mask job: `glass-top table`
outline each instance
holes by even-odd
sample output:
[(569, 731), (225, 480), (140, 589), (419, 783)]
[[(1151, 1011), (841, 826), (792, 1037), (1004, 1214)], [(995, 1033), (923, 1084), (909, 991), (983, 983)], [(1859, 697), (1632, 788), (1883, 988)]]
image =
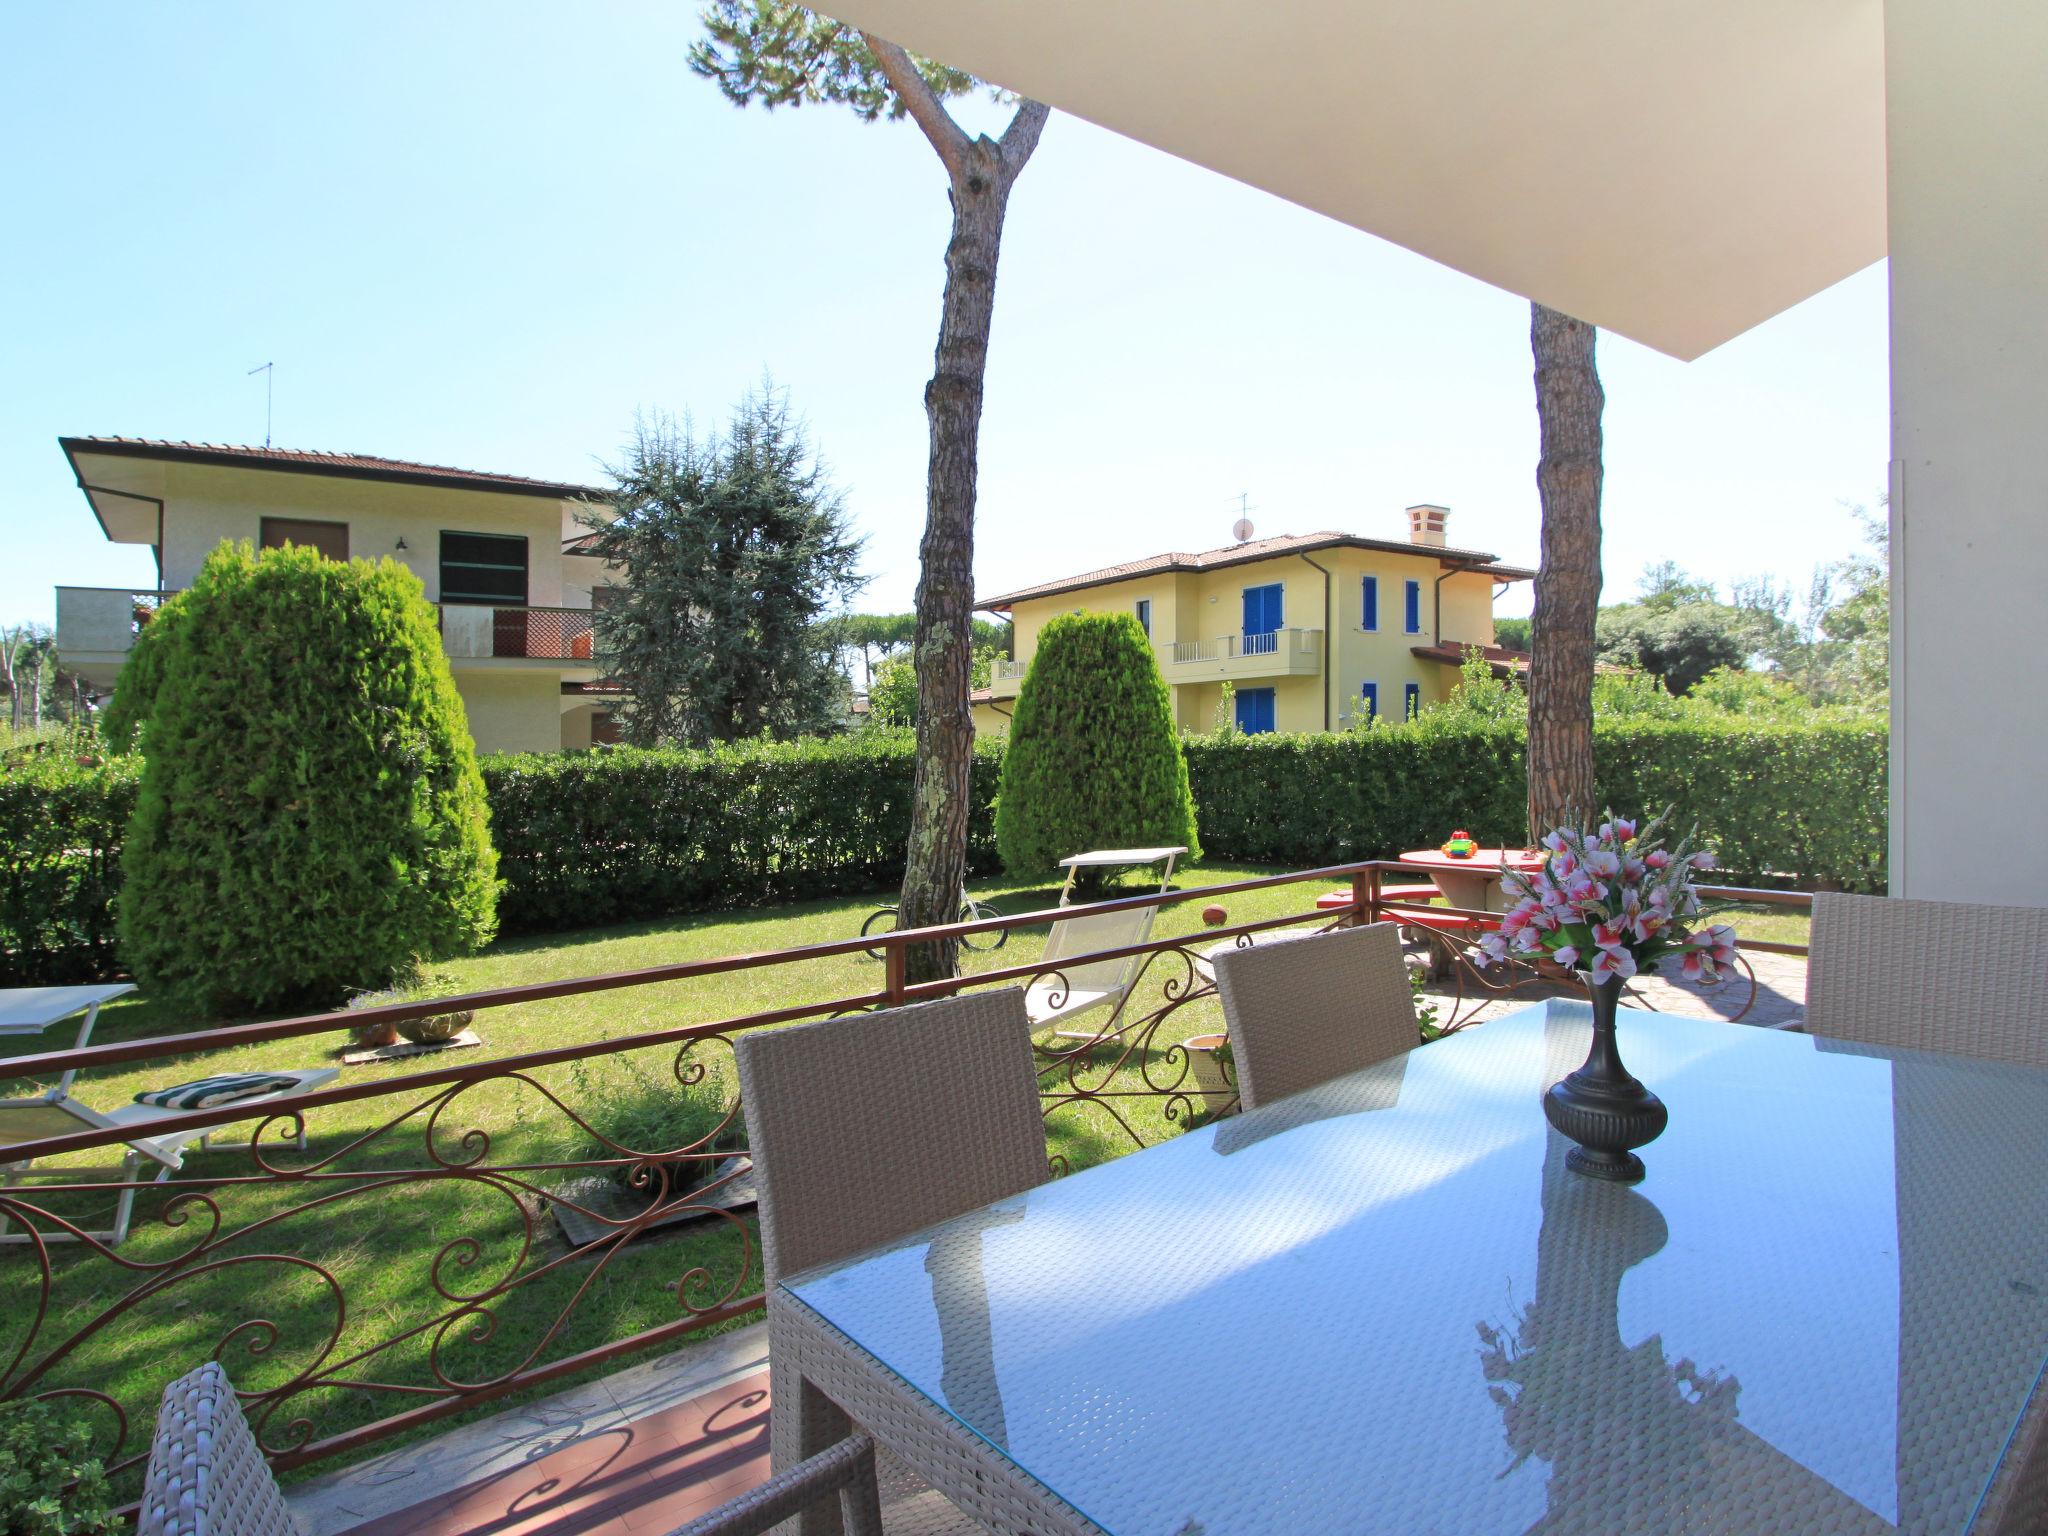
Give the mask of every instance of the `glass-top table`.
[[(1956, 1533), (1970, 1530), (2048, 1358), (2048, 1073), (1623, 1009), (1623, 1058), (1670, 1106), (1670, 1129), (1643, 1151), (1649, 1175), (1632, 1190), (1570, 1175), (1538, 1094), (1584, 1058), (1590, 1010), (1562, 1000), (1520, 1011), (1328, 1085), (1042, 1187), (851, 1261), (789, 1279), (777, 1306), (851, 1362), (823, 1390), (839, 1399), (851, 1372), (933, 1421), (1029, 1496), (1055, 1495), (1045, 1526), (1140, 1536), (1281, 1532), (1751, 1531)], [(890, 1413), (844, 1403), (887, 1443)]]

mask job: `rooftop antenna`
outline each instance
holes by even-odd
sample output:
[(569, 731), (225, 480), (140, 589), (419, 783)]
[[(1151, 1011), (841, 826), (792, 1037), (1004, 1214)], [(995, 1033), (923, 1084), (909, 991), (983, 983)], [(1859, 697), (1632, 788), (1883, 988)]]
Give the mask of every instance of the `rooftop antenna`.
[(1249, 509), (1248, 492), (1239, 495), (1239, 516), (1232, 528), (1233, 537), (1241, 544), (1250, 540), (1255, 530), (1248, 516)]
[(274, 362), (267, 362), (247, 371), (247, 377), (262, 371), (266, 377), (266, 430), (264, 446), (268, 450), (272, 445), (272, 400)]

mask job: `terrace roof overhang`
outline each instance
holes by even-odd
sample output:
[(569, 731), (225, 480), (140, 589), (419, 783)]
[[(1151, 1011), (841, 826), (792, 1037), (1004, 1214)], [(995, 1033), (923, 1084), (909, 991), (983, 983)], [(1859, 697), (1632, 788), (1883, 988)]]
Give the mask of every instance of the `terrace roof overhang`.
[(1125, 135), (1262, 189), (1680, 359), (1693, 359), (1886, 255), (1885, 17), (1881, 0), (1660, 0), (1647, 4), (1562, 0), (1534, 7), (1466, 0), (1420, 5), (1328, 0), (1272, 0), (1255, 10), (1218, 0), (834, 0), (840, 18)]

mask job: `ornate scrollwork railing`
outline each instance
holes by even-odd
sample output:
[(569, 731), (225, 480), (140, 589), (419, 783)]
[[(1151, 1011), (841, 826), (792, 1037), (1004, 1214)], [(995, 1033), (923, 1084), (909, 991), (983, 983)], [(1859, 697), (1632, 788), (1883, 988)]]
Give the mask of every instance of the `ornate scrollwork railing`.
[[(1207, 952), (1278, 931), (1433, 913), (1408, 931), (1445, 983), (1434, 996), (1438, 1031), (1464, 1027), (1486, 1002), (1556, 978), (1481, 973), (1465, 954), (1485, 916), (1380, 899), (1381, 863), (1364, 863), (876, 937), (86, 1048), (0, 1062), (0, 1077), (17, 1083), (100, 1069), (200, 1053), (295, 1037), (331, 1042), (353, 1027), (464, 1008), (480, 1012), (560, 997), (886, 950), (878, 989), (748, 1015), (450, 1065), (430, 1055), (405, 1075), (344, 1082), (258, 1106), (194, 1111), (150, 1123), (154, 1138), (249, 1126), (247, 1143), (194, 1154), (165, 1181), (94, 1179), (74, 1166), (80, 1154), (125, 1151), (122, 1128), (85, 1129), (11, 1147), (14, 1169), (0, 1189), (0, 1270), (12, 1305), (0, 1313), (0, 1397), (69, 1400), (92, 1413), (111, 1472), (133, 1484), (162, 1385), (209, 1355), (226, 1363), (262, 1446), (280, 1469), (320, 1461), (733, 1321), (758, 1307), (760, 1276), (732, 1043), (744, 1030), (939, 997), (969, 986), (1024, 985), (1058, 1011), (1072, 967), (1130, 959), (1136, 972), (1097, 1024), (1035, 1036), (1040, 1092), (1050, 1131), (1081, 1118), (1108, 1129), (1113, 1156), (1231, 1108), (1228, 1055), (1196, 1050), (1176, 1025), (1217, 998)], [(905, 981), (905, 947), (983, 929), (1041, 927), (1059, 918), (1341, 880), (1352, 886), (1347, 907), (1210, 927), (1202, 932), (917, 984)], [(609, 1072), (633, 1070), (698, 1109), (686, 1135), (620, 1131)], [(132, 1240), (116, 1247), (81, 1213), (129, 1191), (138, 1201)], [(659, 1229), (676, 1241), (632, 1246)]]

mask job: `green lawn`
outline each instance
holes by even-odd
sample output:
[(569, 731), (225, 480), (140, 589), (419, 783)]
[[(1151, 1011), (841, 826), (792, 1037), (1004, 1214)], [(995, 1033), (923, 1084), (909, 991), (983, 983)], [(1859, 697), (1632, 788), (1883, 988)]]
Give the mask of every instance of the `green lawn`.
[[(338, 1335), (328, 1366), (441, 1318), (454, 1319), (335, 1374), (402, 1387), (491, 1379), (526, 1362), (555, 1359), (677, 1319), (679, 1280), (698, 1298), (727, 1294), (740, 1278), (740, 1236), (729, 1226), (703, 1226), (570, 1262), (542, 1199), (514, 1185), (436, 1169), (420, 1116), (385, 1125), (425, 1095), (403, 1092), (319, 1110), (310, 1121), (311, 1152), (357, 1178), (317, 1185), (271, 1180), (221, 1187), (216, 1195), (226, 1229), (277, 1218), (218, 1254), (219, 1267), (162, 1285), (74, 1349), (39, 1385), (85, 1385), (111, 1394), (132, 1416), (128, 1450), (144, 1447), (161, 1384), (219, 1348), (238, 1386), (263, 1389), (290, 1379)], [(882, 966), (859, 954), (521, 1005), (479, 1015), (484, 1049), (344, 1071), (342, 1084), (404, 1079), (425, 1066), (466, 1065), (558, 1045), (610, 1039), (878, 990)], [(868, 896), (515, 940), (440, 968), (452, 992), (798, 946), (852, 936), (881, 897)], [(490, 1167), (596, 1156), (593, 1143), (548, 1096), (617, 1133), (634, 1105), (672, 1100), (675, 1047), (622, 1048), (615, 1054), (469, 1087), (444, 1110), (433, 1143), (448, 1164), (464, 1162), (464, 1132), (486, 1132)], [(191, 1244), (210, 1219), (199, 1209), (179, 1228), (160, 1220), (176, 1182), (139, 1199), (135, 1233), (114, 1262), (60, 1249), (49, 1317), (30, 1361), (86, 1323)], [(339, 1056), (342, 1041), (300, 1038), (82, 1076), (75, 1091), (87, 1103), (110, 1110), (141, 1089), (208, 1072), (311, 1065)], [(351, 1387), (296, 1395), (263, 1436), (273, 1446), (295, 1442), (285, 1420), (306, 1419), (308, 1441), (414, 1406), (419, 1396)], [(1049, 1123), (1050, 1148), (1077, 1168), (1132, 1149), (1133, 1141), (1100, 1105), (1058, 1110)], [(98, 1039), (179, 1033), (193, 1022), (141, 995), (104, 1009)], [(1225, 898), (1233, 923), (1307, 911), (1325, 887), (1305, 884)], [(31, 1320), (21, 1300), (35, 1288), (31, 1251), (10, 1246), (0, 1258), (15, 1303), (0, 1339), (10, 1357)], [(187, 1157), (189, 1178), (247, 1174), (250, 1123)], [(1181, 1008), (1160, 1031), (1159, 1047), (1223, 1026), (1211, 998)], [(1002, 951), (969, 956), (972, 971), (1029, 962), (1042, 951), (1043, 929), (1016, 931)], [(1123, 1099), (1116, 1104), (1147, 1143), (1175, 1133), (1159, 1100)], [(1013, 913), (1053, 904), (1054, 890), (987, 882), (975, 891)], [(483, 1314), (462, 1312), (462, 1302), (511, 1275), (554, 1266)], [(1804, 914), (1739, 919), (1747, 937), (1804, 940)], [(1210, 885), (1276, 871), (1214, 864), (1181, 875), (1182, 886)], [(1199, 933), (1201, 901), (1162, 912), (1160, 935)], [(704, 1056), (724, 1094), (733, 1083), (729, 1053), (715, 1047)], [(1147, 992), (1184, 973), (1177, 962), (1148, 974)], [(105, 1213), (70, 1201), (61, 1207), (76, 1220)], [(267, 1155), (286, 1167), (306, 1160), (283, 1147)], [(563, 1175), (541, 1171), (517, 1176), (545, 1186)]]

